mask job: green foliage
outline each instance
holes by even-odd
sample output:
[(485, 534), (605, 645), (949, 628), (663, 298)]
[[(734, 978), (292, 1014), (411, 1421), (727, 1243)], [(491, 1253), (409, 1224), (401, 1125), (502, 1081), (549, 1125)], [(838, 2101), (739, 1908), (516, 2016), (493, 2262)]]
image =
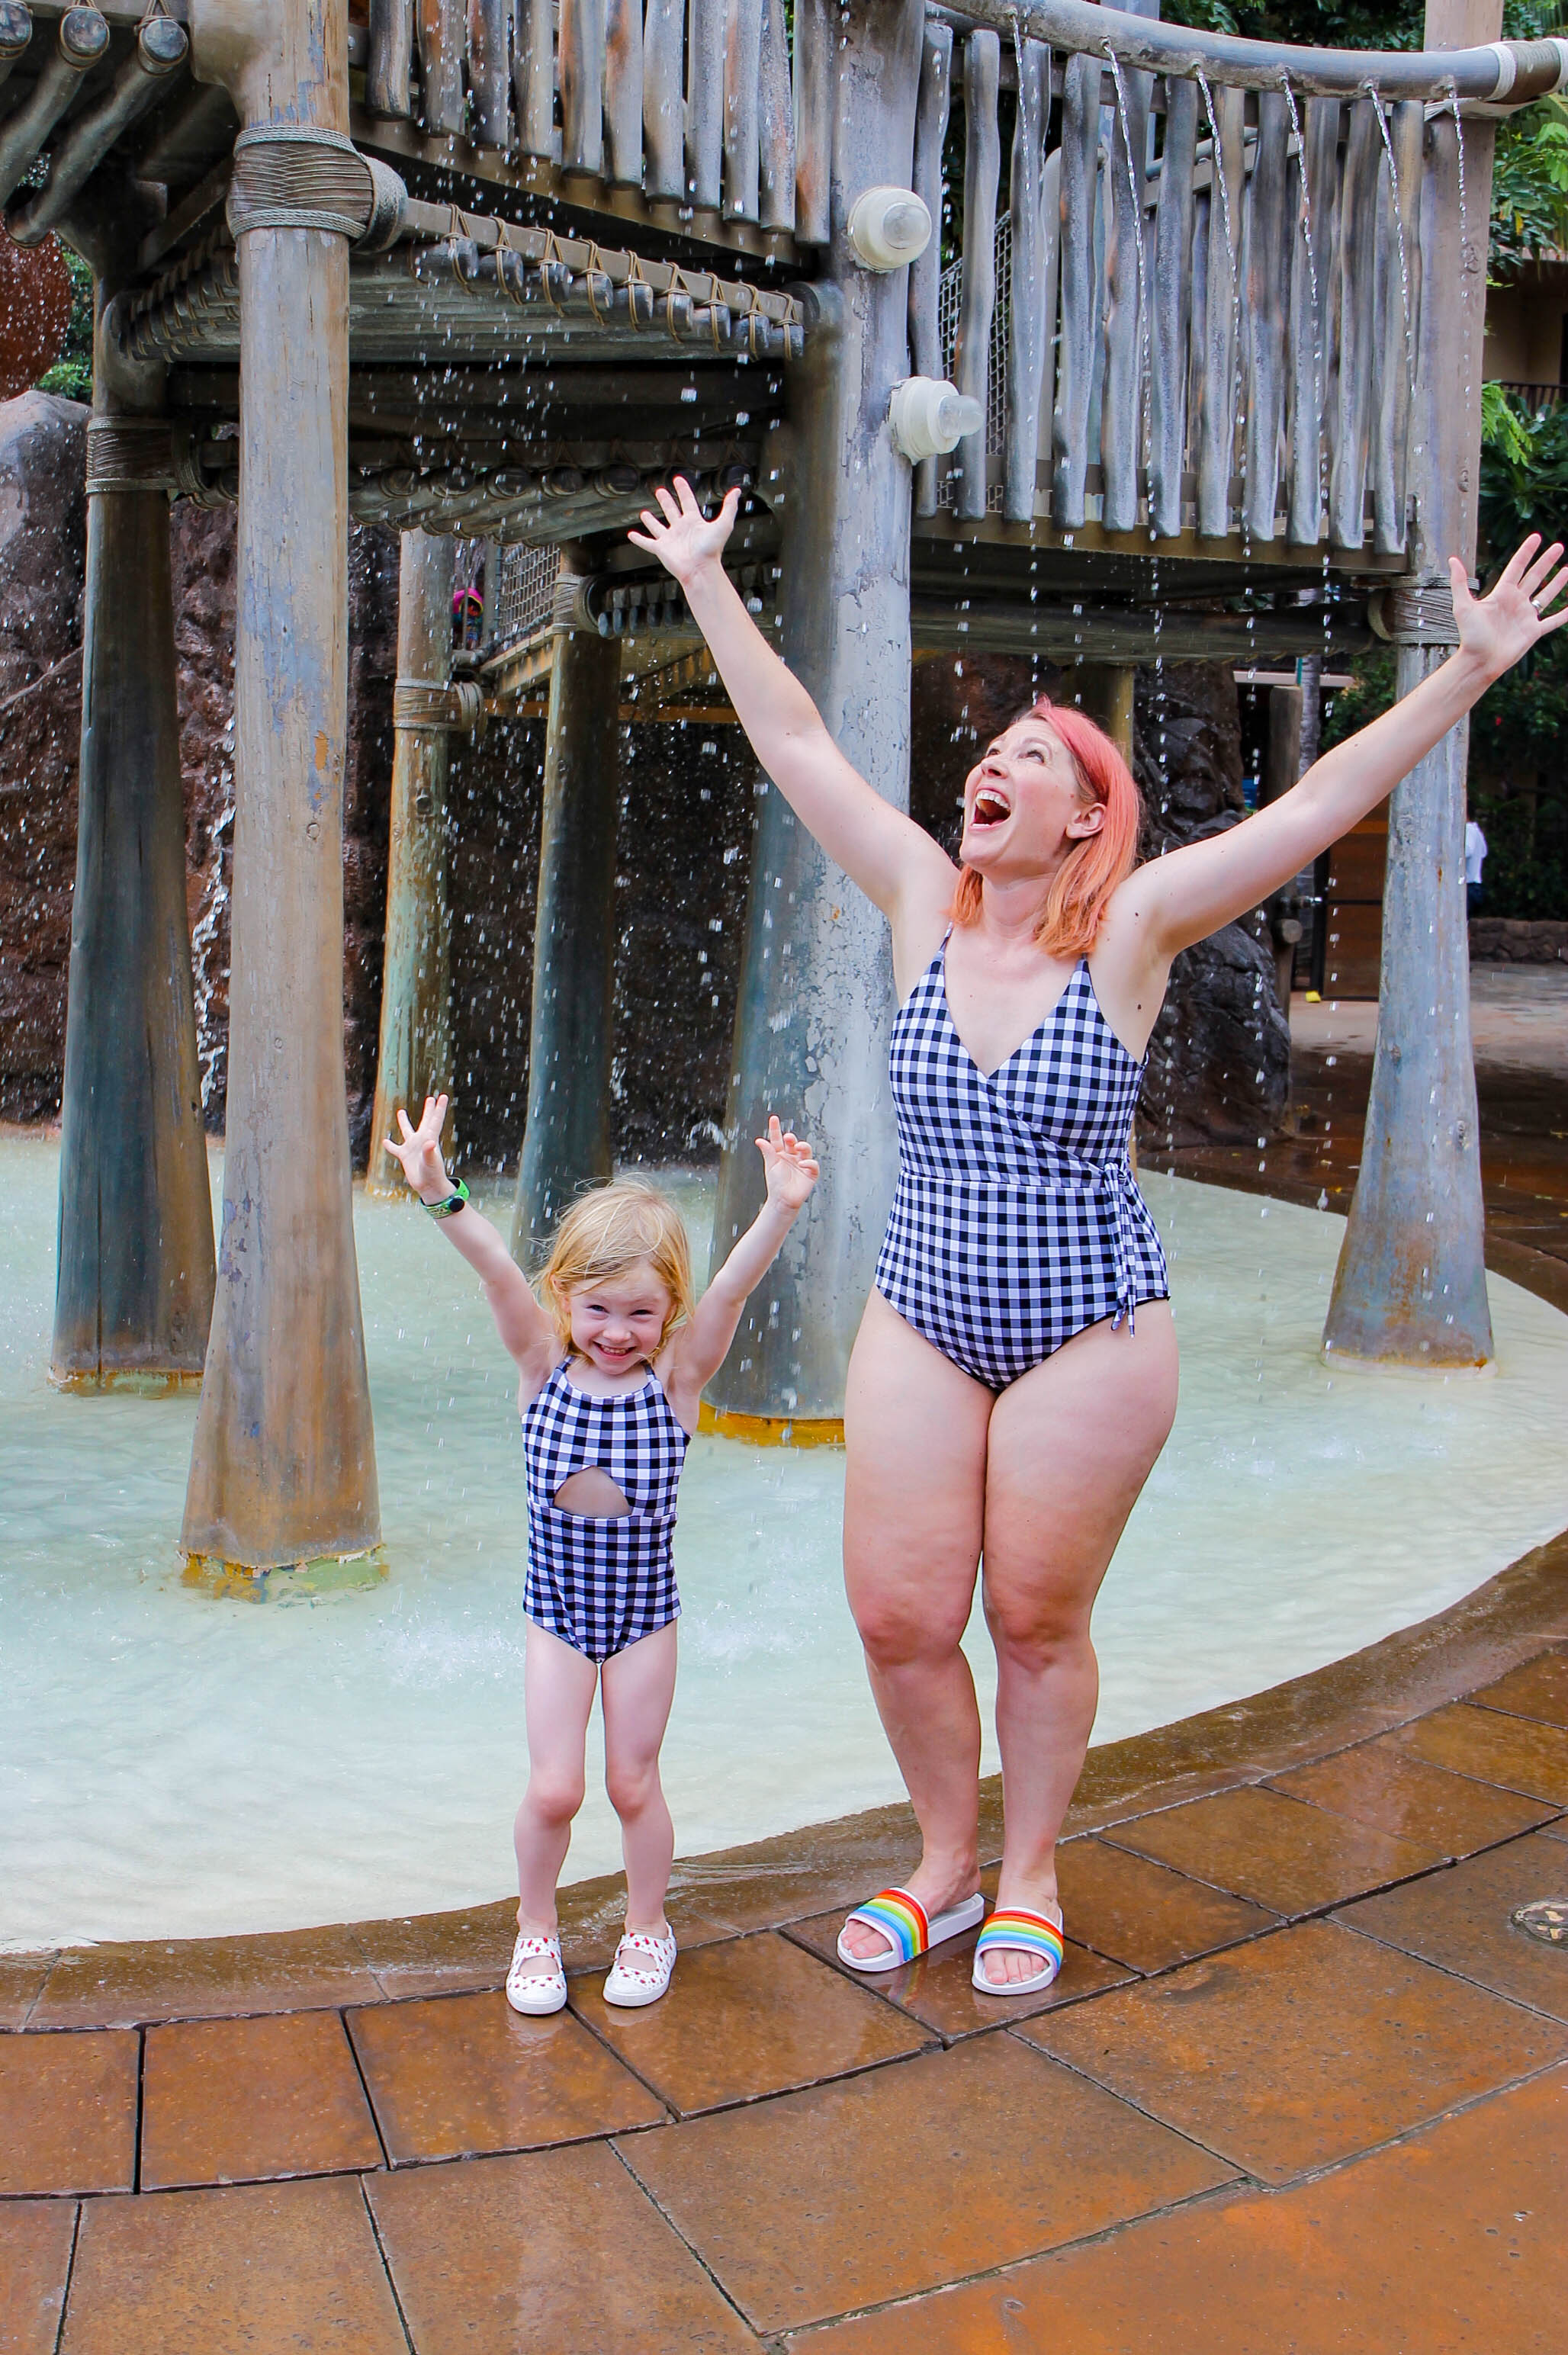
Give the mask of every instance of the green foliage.
[(62, 248), (72, 287), (72, 309), (65, 345), (58, 361), (38, 379), (37, 389), (90, 403), (91, 395), (93, 314), (93, 278), (90, 265), (69, 248)]
[(1420, 47), (1424, 13), (1418, 0), (1392, 0), (1392, 5), (1335, 4), (1335, 0), (1168, 0), (1162, 13), (1166, 20), (1202, 30), (1293, 45), (1367, 49), (1408, 49)]
[(1568, 239), (1568, 121), (1550, 99), (1503, 119), (1499, 124), (1493, 182), (1489, 260), (1492, 280), (1504, 279), (1523, 261), (1561, 248)]

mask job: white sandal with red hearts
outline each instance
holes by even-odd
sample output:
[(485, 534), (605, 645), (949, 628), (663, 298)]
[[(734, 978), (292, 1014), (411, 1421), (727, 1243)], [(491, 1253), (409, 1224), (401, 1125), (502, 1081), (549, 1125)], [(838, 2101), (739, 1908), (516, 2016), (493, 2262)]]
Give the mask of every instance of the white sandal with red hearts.
[(626, 1931), (620, 1941), (613, 1966), (602, 1989), (604, 2001), (625, 2009), (647, 2006), (660, 1998), (668, 1988), (677, 1950), (673, 1934), (661, 1937), (650, 1933)]
[[(555, 2013), (564, 2007), (568, 1998), (559, 1934), (546, 1937), (518, 1933), (506, 1983), (506, 1998), (512, 2010), (527, 2016), (541, 2016)], [(543, 1959), (551, 1962), (553, 1968), (541, 1971), (524, 1971), (522, 1964)]]

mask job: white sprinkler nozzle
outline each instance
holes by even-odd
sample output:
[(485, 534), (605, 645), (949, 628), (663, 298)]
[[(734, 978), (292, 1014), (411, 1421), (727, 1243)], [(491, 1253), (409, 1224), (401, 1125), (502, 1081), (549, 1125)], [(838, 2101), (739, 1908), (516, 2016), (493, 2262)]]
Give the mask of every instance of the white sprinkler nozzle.
[(890, 400), (889, 422), (894, 447), (912, 464), (930, 457), (949, 454), (961, 440), (981, 430), (985, 414), (979, 400), (960, 393), (952, 383), (914, 375), (895, 384)]
[(932, 235), (932, 219), (924, 200), (906, 188), (880, 185), (862, 191), (853, 205), (848, 222), (848, 235), (858, 260), (869, 270), (886, 273), (912, 262), (925, 250)]

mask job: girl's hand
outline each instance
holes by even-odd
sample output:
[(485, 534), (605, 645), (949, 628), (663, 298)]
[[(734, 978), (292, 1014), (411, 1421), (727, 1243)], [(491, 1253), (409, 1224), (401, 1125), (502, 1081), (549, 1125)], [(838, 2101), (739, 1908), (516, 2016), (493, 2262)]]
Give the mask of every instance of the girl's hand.
[(1550, 615), (1547, 612), (1568, 581), (1568, 567), (1560, 566), (1563, 544), (1555, 542), (1542, 551), (1540, 534), (1531, 534), (1517, 550), (1489, 593), (1481, 600), (1471, 595), (1460, 559), (1449, 559), (1455, 613), (1462, 652), (1482, 665), (1495, 678), (1511, 666), (1541, 638), (1562, 627), (1568, 619), (1568, 607)]
[(444, 1094), (426, 1099), (418, 1128), (411, 1124), (405, 1111), (400, 1106), (396, 1114), (402, 1132), (401, 1140), (385, 1139), (387, 1150), (400, 1164), (409, 1185), (422, 1199), (440, 1200), (453, 1191), (440, 1150), (440, 1140), (448, 1107), (448, 1097)]
[(704, 518), (688, 482), (677, 474), (672, 490), (657, 485), (655, 492), (663, 519), (645, 509), (641, 517), (646, 531), (627, 533), (632, 543), (656, 554), (667, 570), (684, 586), (708, 560), (718, 561), (733, 528), (741, 494), (738, 487), (727, 493), (717, 516), (710, 521)]
[(755, 1140), (764, 1160), (766, 1189), (769, 1203), (788, 1209), (793, 1217), (804, 1205), (817, 1181), (821, 1170), (807, 1144), (790, 1132), (783, 1132), (777, 1115), (770, 1117), (767, 1135)]

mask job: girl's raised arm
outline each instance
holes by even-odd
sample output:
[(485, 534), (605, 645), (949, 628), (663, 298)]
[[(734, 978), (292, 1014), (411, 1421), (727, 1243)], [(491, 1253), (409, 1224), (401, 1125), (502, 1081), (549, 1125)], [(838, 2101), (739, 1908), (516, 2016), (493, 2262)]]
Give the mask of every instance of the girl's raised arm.
[(711, 522), (704, 518), (688, 482), (677, 476), (673, 490), (656, 489), (662, 516), (644, 511), (645, 530), (628, 535), (634, 543), (653, 552), (680, 584), (761, 764), (822, 847), (894, 923), (911, 905), (946, 907), (957, 879), (951, 862), (922, 828), (878, 794), (837, 749), (810, 698), (757, 629), (722, 564), (722, 551), (733, 527), (740, 493), (732, 489)]
[[(464, 1200), (461, 1208), (440, 1220), (444, 1233), (481, 1278), (502, 1342), (528, 1380), (536, 1377), (541, 1386), (558, 1361), (561, 1351), (554, 1327), (494, 1225)], [(426, 1101), (417, 1129), (400, 1106), (396, 1114), (402, 1133), (400, 1140), (386, 1139), (387, 1149), (400, 1162), (408, 1183), (426, 1205), (452, 1199), (455, 1189), (444, 1166), (439, 1145), (449, 1099), (445, 1094)]]
[(1556, 569), (1564, 549), (1557, 542), (1543, 551), (1534, 534), (1517, 551), (1490, 593), (1482, 601), (1471, 596), (1460, 560), (1449, 559), (1459, 647), (1439, 668), (1367, 727), (1324, 755), (1289, 792), (1238, 826), (1142, 866), (1117, 893), (1166, 960), (1262, 903), (1365, 816), (1537, 640), (1563, 625), (1568, 610), (1546, 615), (1568, 579), (1568, 568)]
[(677, 1332), (660, 1366), (660, 1378), (676, 1414), (690, 1430), (696, 1426), (700, 1392), (722, 1363), (731, 1343), (746, 1301), (773, 1261), (817, 1180), (820, 1167), (805, 1141), (784, 1131), (776, 1115), (770, 1118), (766, 1135), (756, 1140), (765, 1164), (766, 1200), (751, 1228), (741, 1237), (709, 1283), (688, 1325)]

